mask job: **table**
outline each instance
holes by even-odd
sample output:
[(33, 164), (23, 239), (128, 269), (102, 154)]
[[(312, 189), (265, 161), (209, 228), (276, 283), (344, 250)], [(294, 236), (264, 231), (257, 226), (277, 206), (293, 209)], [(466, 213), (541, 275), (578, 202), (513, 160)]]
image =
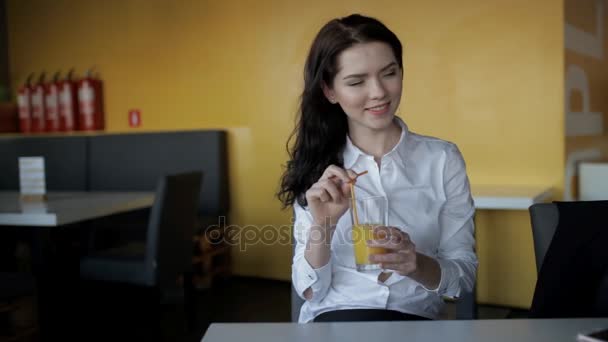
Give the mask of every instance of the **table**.
[(24, 226), (51, 227), (65, 225), (120, 213), (149, 207), (154, 203), (154, 192), (51, 192), (47, 194), (47, 202), (21, 202), (19, 192), (10, 192), (0, 191), (0, 226)]
[(527, 210), (533, 204), (543, 202), (550, 200), (553, 194), (552, 188), (548, 186), (521, 186), (499, 185), (472, 185), (471, 189), (476, 209), (507, 210)]
[[(0, 191), (0, 228), (4, 227), (30, 236), (33, 268), (37, 283), (38, 309), (41, 340), (52, 341), (65, 336), (66, 331), (73, 329), (70, 324), (78, 325), (78, 303), (75, 295), (79, 290), (78, 258), (58, 259), (54, 258), (52, 235), (74, 226), (75, 223), (126, 212), (151, 207), (154, 201), (155, 192), (48, 192), (46, 201), (21, 201), (19, 192)], [(71, 316), (57, 315), (57, 308), (61, 306)]]
[(439, 341), (462, 342), (490, 341), (495, 342), (528, 341), (575, 342), (577, 334), (608, 327), (608, 318), (599, 319), (526, 319), (480, 320), (426, 321), (382, 322), (352, 322), (299, 324), (295, 323), (215, 323), (211, 324), (201, 342), (239, 341), (258, 342), (288, 341), (293, 342), (348, 341), (406, 341), (435, 342)]

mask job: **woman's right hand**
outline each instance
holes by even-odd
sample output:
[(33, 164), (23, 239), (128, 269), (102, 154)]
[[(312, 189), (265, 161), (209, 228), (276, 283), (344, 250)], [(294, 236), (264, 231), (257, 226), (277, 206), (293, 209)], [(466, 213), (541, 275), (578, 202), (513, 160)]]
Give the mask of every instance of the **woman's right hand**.
[(327, 228), (334, 227), (339, 219), (347, 210), (349, 206), (350, 196), (350, 182), (356, 178), (356, 173), (351, 170), (347, 170), (331, 164), (324, 172), (317, 182), (312, 185), (305, 195), (315, 224)]

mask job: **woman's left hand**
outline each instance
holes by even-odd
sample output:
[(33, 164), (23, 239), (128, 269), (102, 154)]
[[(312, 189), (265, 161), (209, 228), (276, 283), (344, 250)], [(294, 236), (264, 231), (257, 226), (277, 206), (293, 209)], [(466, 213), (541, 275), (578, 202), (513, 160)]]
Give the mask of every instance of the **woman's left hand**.
[(415, 245), (411, 240), (408, 234), (395, 227), (380, 226), (374, 228), (374, 236), (376, 239), (368, 241), (367, 244), (370, 247), (386, 248), (386, 254), (372, 254), (369, 258), (370, 262), (380, 264), (383, 269), (388, 270), (392, 270), (403, 276), (411, 276), (418, 271), (418, 259)]

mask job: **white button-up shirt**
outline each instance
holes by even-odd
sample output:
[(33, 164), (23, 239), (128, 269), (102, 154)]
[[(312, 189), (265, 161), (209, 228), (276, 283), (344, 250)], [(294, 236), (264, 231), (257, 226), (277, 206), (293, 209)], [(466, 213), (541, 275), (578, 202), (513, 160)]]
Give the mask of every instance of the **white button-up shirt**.
[(397, 145), (381, 159), (380, 169), (372, 156), (365, 153), (355, 146), (348, 137), (343, 154), (344, 168), (360, 172), (367, 170), (368, 174), (358, 177), (355, 190), (356, 197), (384, 195), (388, 204), (388, 225), (397, 227), (409, 234), (418, 252), (437, 259), (441, 269), (441, 280), (437, 289), (429, 289), (409, 277), (400, 275), (395, 272), (384, 282), (379, 282), (378, 277), (381, 270), (361, 272), (356, 271), (351, 232), (352, 220), (348, 211), (339, 219), (331, 244), (331, 257), (328, 264), (318, 269), (312, 268), (305, 258), (304, 254), (313, 219), (307, 208), (294, 204), (295, 213), (294, 232), (296, 244), (292, 268), (292, 279), (294, 287), (302, 299), (305, 290), (310, 287), (314, 295), (301, 306), (299, 323), (309, 322), (320, 314), (329, 311), (344, 309), (389, 309), (434, 319), (438, 318), (443, 304), (443, 297), (458, 297), (462, 290), (470, 291), (474, 284), (477, 265), (477, 259), (474, 249), (474, 207), (464, 161), (456, 145), (439, 139), (409, 132), (406, 124), (401, 119), (395, 118), (402, 128), (401, 137)]

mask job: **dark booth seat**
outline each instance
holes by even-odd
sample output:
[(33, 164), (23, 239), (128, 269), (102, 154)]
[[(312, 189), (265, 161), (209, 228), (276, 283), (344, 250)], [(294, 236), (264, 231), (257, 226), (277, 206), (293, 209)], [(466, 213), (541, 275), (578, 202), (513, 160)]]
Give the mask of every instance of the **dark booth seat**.
[(46, 185), (48, 190), (63, 191), (83, 191), (87, 189), (87, 137), (59, 136), (55, 137), (43, 136), (39, 137), (33, 136), (25, 137), (10, 137), (0, 138), (0, 190), (19, 190), (19, 180), (18, 157), (35, 156), (45, 157)]
[(206, 180), (200, 189), (201, 199), (198, 212), (203, 222), (218, 222), (218, 216), (227, 216), (229, 209), (229, 199), (227, 153), (227, 132), (222, 130), (195, 130), (187, 131), (145, 133), (105, 134), (85, 136), (40, 136), (6, 137), (0, 138), (0, 191), (4, 190), (15, 191), (19, 189), (18, 156), (43, 156), (45, 160), (47, 190), (55, 191), (154, 191), (158, 180), (165, 175), (199, 170), (204, 172)]
[(229, 209), (226, 135), (225, 131), (181, 131), (183, 132), (126, 134), (117, 134), (98, 136), (89, 141), (90, 190), (101, 191), (153, 191), (159, 178), (167, 174), (186, 172), (196, 170), (202, 170), (206, 177), (200, 191), (201, 197), (198, 214), (203, 217), (214, 217), (226, 215)]

